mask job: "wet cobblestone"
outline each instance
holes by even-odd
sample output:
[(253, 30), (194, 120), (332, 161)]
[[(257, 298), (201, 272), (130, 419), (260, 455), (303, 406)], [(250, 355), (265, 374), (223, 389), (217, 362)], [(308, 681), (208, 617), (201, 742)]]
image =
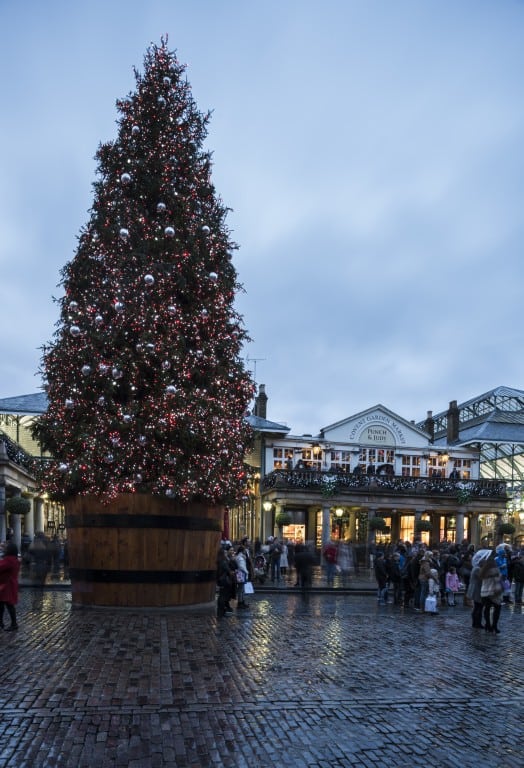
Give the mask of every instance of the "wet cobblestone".
[(442, 609), (437, 617), (416, 614), (396, 606), (378, 607), (373, 596), (338, 595), (256, 594), (249, 609), (218, 621), (210, 609), (179, 611), (73, 610), (69, 591), (23, 589), (19, 608), (20, 630), (16, 633), (1, 633), (2, 683), (0, 694), (0, 768), (88, 767), (176, 768), (260, 768), (282, 763), (288, 768), (400, 768), (431, 765), (440, 768), (520, 768), (523, 760), (522, 728), (524, 693), (522, 664), (523, 608), (504, 606), (499, 637), (470, 628), (469, 608)]

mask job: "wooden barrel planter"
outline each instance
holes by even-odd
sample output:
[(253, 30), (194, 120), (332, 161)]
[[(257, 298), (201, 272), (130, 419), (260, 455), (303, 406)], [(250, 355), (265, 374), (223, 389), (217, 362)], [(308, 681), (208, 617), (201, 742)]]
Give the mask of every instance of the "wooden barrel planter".
[(216, 559), (222, 527), (223, 507), (197, 503), (183, 504), (167, 498), (135, 494), (124, 494), (109, 504), (103, 504), (94, 496), (78, 496), (66, 501), (66, 523), (68, 539), (69, 569), (72, 586), (73, 604), (81, 606), (149, 607), (171, 607), (209, 603), (215, 598), (216, 578)]

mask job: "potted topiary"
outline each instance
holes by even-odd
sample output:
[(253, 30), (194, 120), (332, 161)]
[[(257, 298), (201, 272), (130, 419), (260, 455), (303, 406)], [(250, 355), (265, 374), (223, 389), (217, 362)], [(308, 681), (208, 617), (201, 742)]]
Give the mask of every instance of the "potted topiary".
[(432, 525), (431, 521), (427, 520), (417, 520), (415, 523), (415, 531), (418, 532), (427, 532), (431, 531), (433, 526)]
[(511, 523), (501, 523), (498, 527), (498, 531), (500, 535), (512, 535), (515, 533), (516, 529), (515, 525)]
[(278, 528), (282, 528), (283, 527), (291, 524), (292, 520), (292, 516), (290, 512), (286, 511), (281, 511), (276, 514), (275, 519), (275, 523)]
[(24, 515), (30, 512), (31, 507), (31, 503), (28, 499), (21, 496), (15, 496), (7, 499), (5, 504), (5, 508), (7, 512), (11, 514)]
[(373, 517), (369, 519), (368, 524), (369, 529), (373, 531), (384, 531), (387, 526), (386, 520), (382, 517)]

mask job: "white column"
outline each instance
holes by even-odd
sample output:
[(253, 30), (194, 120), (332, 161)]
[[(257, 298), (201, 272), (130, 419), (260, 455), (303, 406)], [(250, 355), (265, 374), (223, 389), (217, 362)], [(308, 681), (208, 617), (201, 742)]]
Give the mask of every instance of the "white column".
[(25, 532), (33, 541), (35, 526), (34, 527), (35, 518), (34, 520), (35, 512), (35, 498), (30, 498), (31, 507), (30, 512), (26, 515), (25, 520)]
[(37, 498), (35, 502), (34, 524), (35, 532), (45, 532), (44, 513), (44, 503), (43, 499)]
[(324, 547), (331, 538), (331, 526), (330, 505), (322, 505), (322, 547)]
[(456, 517), (456, 528), (455, 535), (456, 539), (455, 543), (459, 545), (461, 544), (464, 537), (464, 507), (459, 507)]
[(13, 530), (13, 540), (17, 547), (19, 552), (21, 548), (21, 515), (10, 513), (10, 524)]

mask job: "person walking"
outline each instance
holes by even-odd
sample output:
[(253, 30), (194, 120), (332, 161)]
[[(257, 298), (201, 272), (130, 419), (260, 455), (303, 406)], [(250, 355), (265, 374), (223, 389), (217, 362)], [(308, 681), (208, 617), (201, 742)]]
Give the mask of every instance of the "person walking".
[(281, 574), (280, 565), (282, 550), (279, 540), (275, 537), (270, 544), (269, 552), (270, 564), (271, 582), (274, 583), (276, 579), (277, 584), (280, 584), (280, 576)]
[(237, 550), (235, 559), (237, 566), (236, 576), (237, 578), (237, 609), (248, 609), (249, 607), (245, 602), (245, 583), (250, 579), (250, 575), (248, 569), (246, 555), (244, 546), (240, 545)]
[(481, 593), (481, 587), (482, 581), (480, 577), (480, 567), (485, 560), (490, 556), (492, 550), (484, 549), (474, 553), (471, 563), (472, 565), (467, 593), (469, 599), (473, 606), (471, 615), (472, 619), (472, 628), (479, 629), (484, 628), (482, 621), (482, 613), (483, 607)]
[(484, 619), (484, 630), (488, 632), (499, 634), (498, 623), (501, 611), (502, 598), (503, 588), (501, 580), (501, 573), (496, 561), (496, 552), (494, 549), (483, 563), (480, 569), (481, 587), (481, 595), (483, 607)]
[(219, 589), (217, 604), (217, 617), (220, 618), (226, 615), (230, 615), (233, 613), (230, 606), (229, 601), (231, 599), (232, 573), (229, 563), (228, 557), (224, 548), (220, 546), (217, 556), (217, 585)]
[(511, 572), (515, 585), (515, 595), (514, 593), (515, 604), (522, 604), (522, 599), (524, 583), (524, 559), (522, 550), (520, 550), (514, 559), (511, 564)]
[(5, 608), (10, 618), (10, 626), (6, 628), (6, 631), (14, 631), (18, 629), (16, 610), (16, 605), (18, 601), (19, 576), (20, 564), (18, 557), (18, 546), (11, 540), (7, 542), (4, 551), (4, 555), (0, 560), (0, 629), (4, 629), (4, 612)]
[(374, 569), (375, 577), (377, 582), (378, 592), (377, 597), (379, 605), (386, 605), (388, 602), (388, 582), (389, 576), (386, 562), (383, 553), (379, 551), (375, 556)]
[(336, 570), (337, 560), (337, 547), (334, 541), (330, 539), (325, 546), (323, 550), (323, 555), (326, 566), (326, 574), (327, 586), (334, 586), (334, 578)]

